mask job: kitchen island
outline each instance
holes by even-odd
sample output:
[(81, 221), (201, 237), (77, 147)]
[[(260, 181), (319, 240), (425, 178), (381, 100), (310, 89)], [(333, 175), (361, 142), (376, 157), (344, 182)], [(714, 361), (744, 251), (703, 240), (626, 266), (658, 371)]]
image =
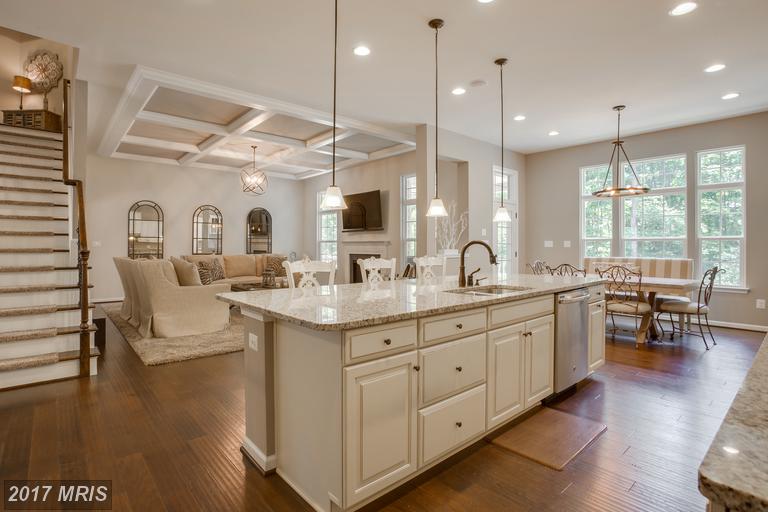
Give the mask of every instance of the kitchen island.
[(246, 432), (242, 450), (264, 473), (275, 471), (316, 510), (355, 510), (393, 489), (516, 418), (554, 393), (556, 293), (585, 288), (590, 292), (588, 323), (590, 371), (604, 362), (604, 280), (595, 276), (581, 277), (514, 275), (495, 288), (456, 289), (456, 281), (438, 285), (419, 285), (410, 280), (390, 281), (373, 285), (353, 284), (319, 288), (225, 293), (218, 298), (241, 308), (245, 324)]

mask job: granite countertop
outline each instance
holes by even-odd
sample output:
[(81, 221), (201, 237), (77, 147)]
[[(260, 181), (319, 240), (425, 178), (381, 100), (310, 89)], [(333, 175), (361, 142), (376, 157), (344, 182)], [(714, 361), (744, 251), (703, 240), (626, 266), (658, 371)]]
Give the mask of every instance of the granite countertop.
[(729, 511), (743, 511), (768, 510), (768, 335), (764, 340), (742, 385), (699, 469), (699, 488), (702, 494), (712, 502), (724, 506)]
[(220, 300), (279, 319), (289, 321), (314, 330), (344, 330), (464, 310), (539, 296), (604, 283), (605, 279), (591, 275), (586, 277), (540, 276), (518, 274), (498, 283), (502, 285), (521, 286), (530, 289), (501, 296), (477, 296), (447, 292), (458, 287), (455, 278), (439, 285), (418, 285), (415, 280), (400, 280), (383, 282), (377, 286), (358, 284), (327, 286), (308, 290), (288, 289), (222, 293), (217, 296)]

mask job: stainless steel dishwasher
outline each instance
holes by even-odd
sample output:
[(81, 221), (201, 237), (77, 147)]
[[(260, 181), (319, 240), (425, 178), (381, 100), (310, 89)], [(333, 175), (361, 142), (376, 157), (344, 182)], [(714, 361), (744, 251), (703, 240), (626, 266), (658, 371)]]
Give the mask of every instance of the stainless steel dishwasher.
[(556, 308), (555, 361), (555, 393), (559, 393), (587, 377), (588, 371), (588, 302), (590, 295), (586, 287), (558, 294)]

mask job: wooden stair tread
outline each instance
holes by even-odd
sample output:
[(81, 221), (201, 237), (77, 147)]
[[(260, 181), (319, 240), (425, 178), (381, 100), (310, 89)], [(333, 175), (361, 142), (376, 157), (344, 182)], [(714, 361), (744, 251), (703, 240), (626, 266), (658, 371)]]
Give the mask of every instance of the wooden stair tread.
[(51, 248), (0, 248), (0, 254), (22, 253), (27, 254), (52, 253), (56, 251)]
[(65, 195), (69, 192), (65, 191), (58, 191), (50, 189), (40, 189), (24, 187), (20, 187), (0, 186), (0, 191), (11, 192), (29, 193), (44, 194), (63, 194)]
[(17, 206), (24, 206), (47, 207), (68, 207), (68, 204), (61, 204), (49, 202), (39, 201), (8, 200), (0, 200), (0, 205)]
[(0, 178), (12, 179), (29, 180), (33, 181), (56, 182), (63, 183), (63, 180), (55, 178), (43, 176), (32, 176), (16, 174), (6, 173), (0, 173)]
[(34, 139), (44, 140), (50, 142), (55, 142), (62, 143), (62, 135), (58, 132), (49, 132), (27, 128), (9, 126), (0, 124), (0, 135), (19, 136)]
[(52, 166), (47, 166), (41, 165), (10, 162), (0, 160), (0, 166), (14, 167), (36, 169), (49, 171), (62, 172), (62, 169), (56, 168)]
[(46, 155), (39, 155), (33, 154), (14, 151), (9, 151), (4, 149), (0, 149), (0, 155), (16, 156), (17, 157), (32, 158), (42, 160), (47, 160), (62, 161), (62, 157), (57, 157)]
[[(39, 329), (23, 330), (0, 332), (0, 343), (7, 343), (21, 341), (26, 341), (79, 333), (80, 329), (79, 326), (68, 326), (64, 327), (55, 327)], [(97, 330), (95, 325), (91, 324), (89, 327), (89, 332), (94, 332)]]
[(47, 353), (49, 354), (44, 354), (0, 360), (0, 372), (18, 370), (37, 367), (50, 365), (59, 362), (59, 353)]
[[(23, 138), (26, 136), (22, 135), (8, 135), (4, 132), (0, 132), (0, 144), (12, 146), (17, 146), (23, 148), (27, 148), (38, 149), (62, 152), (63, 149), (44, 145), (26, 142), (22, 142), (15, 140), (10, 140), (6, 137)], [(43, 139), (50, 142), (57, 142), (61, 143), (61, 141), (47, 139)]]
[(13, 236), (36, 237), (68, 236), (68, 233), (45, 231), (10, 231), (0, 230), (0, 236), (7, 237)]
[[(60, 271), (74, 271), (78, 270), (78, 267), (72, 266), (61, 267), (49, 266), (0, 266), (0, 273), (18, 273)], [(88, 269), (90, 270), (93, 268), (89, 266)]]
[[(8, 308), (0, 308), (0, 318), (5, 318), (18, 316), (22, 316), (54, 313), (58, 312), (79, 310), (80, 308), (79, 304), (73, 304), (69, 305), (54, 305), (32, 306)], [(93, 309), (96, 307), (93, 304), (89, 305), (89, 309)]]
[(0, 220), (15, 220), (38, 221), (66, 221), (69, 219), (66, 217), (43, 216), (27, 215), (8, 215), (0, 214)]
[[(35, 284), (33, 285), (1, 286), (0, 287), (0, 294), (19, 293), (29, 293), (50, 291), (69, 290), (75, 290), (81, 287), (77, 284)], [(89, 285), (88, 288), (93, 288), (93, 285)]]

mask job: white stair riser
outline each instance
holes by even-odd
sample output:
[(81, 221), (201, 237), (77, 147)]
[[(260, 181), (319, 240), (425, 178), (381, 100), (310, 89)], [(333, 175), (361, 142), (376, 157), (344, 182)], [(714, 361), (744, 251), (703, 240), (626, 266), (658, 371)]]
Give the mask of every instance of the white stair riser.
[(63, 217), (68, 215), (68, 208), (55, 206), (38, 206), (16, 205), (10, 205), (0, 204), (0, 215), (25, 215), (46, 216)]
[(7, 125), (2, 125), (0, 128), (0, 134), (4, 135), (7, 134), (25, 137), (29, 140), (38, 140), (45, 139), (57, 141), (61, 141), (63, 137), (62, 133), (48, 132), (40, 132), (42, 131), (27, 128), (15, 127)]
[(57, 171), (16, 166), (15, 165), (2, 162), (8, 162), (0, 157), (0, 173), (24, 176), (32, 176), (47, 177), (57, 179), (62, 179), (62, 171)]
[[(39, 339), (10, 342), (0, 342), (0, 360), (59, 352), (63, 352), (79, 350), (79, 333), (62, 335)], [(90, 333), (91, 347), (94, 347), (94, 333)]]
[(0, 317), (0, 332), (23, 330), (76, 325), (80, 324), (80, 310), (73, 310), (71, 311), (60, 311), (49, 313), (30, 315), (24, 315), (8, 317)]
[[(68, 196), (64, 194), (53, 194), (41, 192), (31, 192), (9, 191), (0, 189), (0, 200), (51, 202), (59, 204), (67, 204), (68, 200)], [(34, 188), (46, 189), (45, 185), (38, 187), (31, 187)]]
[(43, 266), (64, 267), (71, 266), (69, 253), (0, 253), (0, 267), (38, 266)]
[(53, 284), (66, 285), (77, 284), (78, 280), (78, 274), (76, 270), (67, 270), (65, 271), (27, 272), (0, 272), (0, 286), (6, 287), (13, 286), (43, 284)]
[[(38, 382), (43, 382), (74, 377), (79, 376), (79, 361), (75, 359), (67, 361), (59, 362), (55, 364), (19, 370), (0, 372), (0, 389), (26, 385)], [(91, 357), (91, 375), (97, 375), (97, 356)]]
[(32, 220), (4, 219), (0, 218), (0, 231), (47, 231), (59, 233), (64, 233), (68, 232), (69, 226), (67, 220), (56, 221), (48, 220)]
[(10, 236), (0, 235), (0, 248), (41, 248), (68, 249), (68, 236)]
[(67, 289), (63, 290), (44, 291), (34, 292), (24, 292), (0, 293), (0, 308), (13, 308), (29, 306), (55, 305), (58, 304), (74, 304), (79, 302), (79, 290), (75, 289)]
[[(0, 139), (0, 151), (5, 152), (17, 153), (36, 158), (40, 158), (61, 159), (63, 152), (61, 149), (43, 149), (35, 147), (23, 146), (10, 144), (6, 144)], [(29, 142), (25, 143), (29, 145)]]
[(62, 169), (62, 161), (43, 157), (21, 156), (10, 155), (4, 154), (0, 154), (0, 162), (3, 162), (7, 164), (17, 164), (41, 166), (47, 168)]
[[(58, 191), (69, 192), (70, 187), (60, 182), (50, 181), (43, 181), (31, 179), (15, 178), (5, 178), (0, 176), (0, 186), (11, 187), (37, 188)], [(62, 195), (65, 200), (62, 203), (66, 202), (66, 196)], [(14, 173), (4, 172), (7, 174), (16, 174)], [(28, 174), (24, 174), (23, 176), (28, 176)]]
[(25, 137), (21, 135), (17, 135), (1, 132), (0, 133), (0, 143), (6, 143), (4, 144), (13, 143), (24, 144), (36, 146), (43, 146), (52, 149), (58, 149), (61, 155), (62, 144), (63, 145), (61, 141), (52, 141)]

